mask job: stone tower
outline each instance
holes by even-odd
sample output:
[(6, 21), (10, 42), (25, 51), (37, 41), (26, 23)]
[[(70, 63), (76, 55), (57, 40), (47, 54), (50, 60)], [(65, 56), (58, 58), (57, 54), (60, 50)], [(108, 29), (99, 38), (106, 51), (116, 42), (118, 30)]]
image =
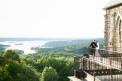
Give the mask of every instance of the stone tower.
[(105, 6), (104, 10), (106, 11), (105, 18), (105, 29), (104, 33), (105, 37), (104, 35), (105, 43), (105, 48), (108, 50), (122, 52), (122, 0), (112, 0)]

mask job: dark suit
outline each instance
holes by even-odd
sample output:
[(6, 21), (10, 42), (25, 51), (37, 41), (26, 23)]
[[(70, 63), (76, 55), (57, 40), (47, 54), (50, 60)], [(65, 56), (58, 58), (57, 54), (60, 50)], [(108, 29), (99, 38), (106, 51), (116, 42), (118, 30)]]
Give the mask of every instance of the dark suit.
[(95, 55), (95, 51), (97, 50), (95, 50), (97, 46), (97, 43), (95, 42), (91, 42), (90, 46), (91, 48), (92, 55), (96, 56)]

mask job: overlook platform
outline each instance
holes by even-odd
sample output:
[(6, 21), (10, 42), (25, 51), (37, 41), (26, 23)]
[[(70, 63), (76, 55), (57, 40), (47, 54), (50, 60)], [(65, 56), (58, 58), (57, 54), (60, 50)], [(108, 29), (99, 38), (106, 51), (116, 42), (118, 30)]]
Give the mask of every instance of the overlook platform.
[[(80, 81), (122, 81), (122, 53), (121, 53), (114, 51), (100, 50), (96, 50), (98, 51), (94, 56), (89, 52), (83, 56), (80, 56), (74, 57), (74, 61), (76, 64), (76, 66), (74, 72), (74, 76), (67, 77), (72, 81), (78, 81), (82, 80)], [(75, 79), (73, 80), (73, 78), (77, 78), (78, 80)]]

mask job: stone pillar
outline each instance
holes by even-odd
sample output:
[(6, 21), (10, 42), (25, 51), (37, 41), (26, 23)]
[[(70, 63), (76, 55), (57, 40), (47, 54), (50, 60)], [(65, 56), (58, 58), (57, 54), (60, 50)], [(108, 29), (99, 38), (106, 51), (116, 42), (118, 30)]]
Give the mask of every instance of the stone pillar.
[(115, 27), (114, 31), (113, 42), (113, 51), (120, 51), (120, 43), (119, 39), (120, 39), (119, 31), (118, 27)]
[[(105, 39), (105, 44), (106, 50), (111, 50), (112, 52), (113, 48), (113, 31), (114, 25), (113, 24), (114, 20), (113, 15), (108, 12), (107, 12), (105, 16), (105, 33), (104, 31), (105, 37), (104, 35)], [(112, 18), (112, 19), (111, 20), (111, 18)]]
[(105, 17), (105, 27), (104, 31), (105, 29), (104, 34), (105, 43), (105, 47), (108, 51), (108, 47), (109, 39), (108, 41), (109, 35), (109, 31), (108, 33), (109, 29), (109, 20), (108, 19), (109, 15), (107, 14), (103, 17)]

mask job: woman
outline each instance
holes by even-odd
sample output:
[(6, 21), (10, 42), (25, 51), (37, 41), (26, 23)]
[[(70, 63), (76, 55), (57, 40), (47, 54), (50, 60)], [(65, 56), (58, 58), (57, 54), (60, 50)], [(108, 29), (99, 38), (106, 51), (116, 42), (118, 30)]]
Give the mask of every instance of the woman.
[(100, 42), (96, 41), (97, 46), (96, 49), (96, 56), (100, 56), (99, 51), (99, 43)]

